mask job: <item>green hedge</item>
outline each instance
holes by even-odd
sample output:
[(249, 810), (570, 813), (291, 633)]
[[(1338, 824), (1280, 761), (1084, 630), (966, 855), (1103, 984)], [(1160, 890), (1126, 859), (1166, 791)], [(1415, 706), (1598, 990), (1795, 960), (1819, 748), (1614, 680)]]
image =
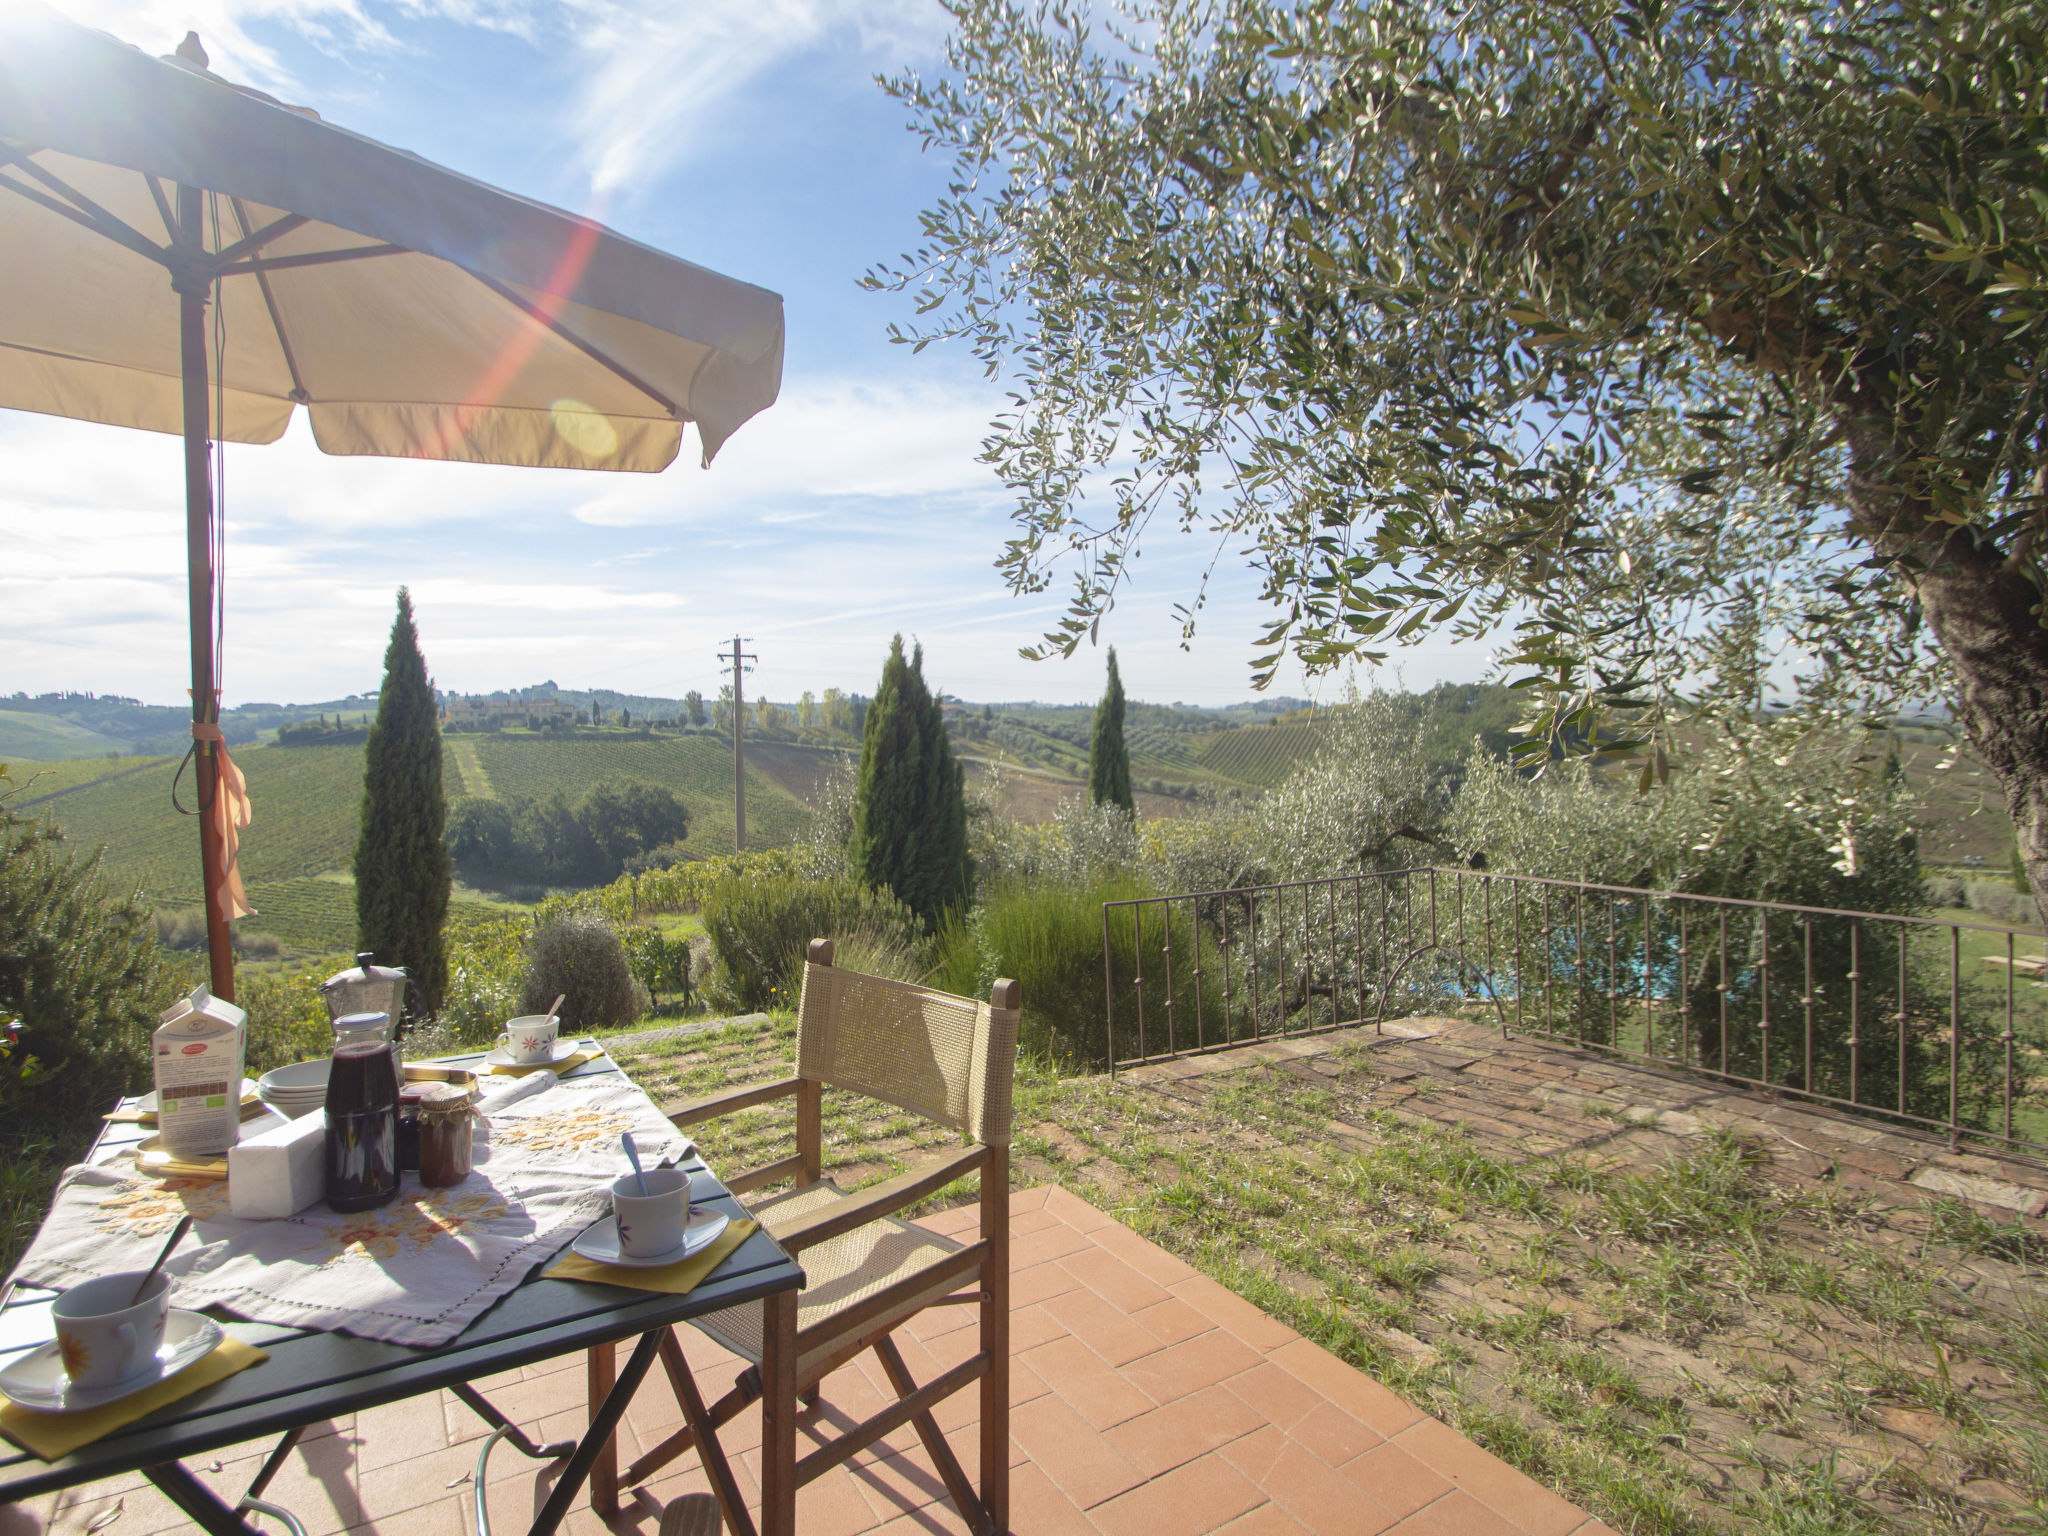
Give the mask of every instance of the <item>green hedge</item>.
[(808, 941), (821, 936), (837, 940), (841, 964), (910, 980), (922, 977), (925, 942), (915, 914), (887, 893), (870, 890), (849, 879), (808, 880), (792, 874), (734, 872), (712, 884), (702, 895), (702, 916), (716, 959), (705, 992), (714, 1006), (740, 1011), (794, 1008)]

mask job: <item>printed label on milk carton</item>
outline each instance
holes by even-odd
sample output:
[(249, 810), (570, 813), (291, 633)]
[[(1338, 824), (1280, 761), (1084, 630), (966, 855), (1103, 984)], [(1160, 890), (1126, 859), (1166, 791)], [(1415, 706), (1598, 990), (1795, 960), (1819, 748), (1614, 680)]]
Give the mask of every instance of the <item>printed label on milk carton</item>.
[(161, 1145), (172, 1154), (218, 1154), (237, 1143), (240, 1123), (240, 1092), (244, 1055), (246, 1012), (200, 988), (165, 1013), (153, 1037), (153, 1060)]

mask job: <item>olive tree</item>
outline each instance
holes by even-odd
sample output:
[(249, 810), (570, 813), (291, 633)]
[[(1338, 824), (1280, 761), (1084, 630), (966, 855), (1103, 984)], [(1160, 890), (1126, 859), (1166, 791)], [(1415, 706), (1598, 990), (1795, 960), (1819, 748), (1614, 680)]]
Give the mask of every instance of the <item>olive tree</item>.
[(955, 23), (943, 72), (885, 81), (928, 143), (954, 155), (952, 186), (923, 217), (923, 245), (867, 279), (920, 297), (906, 343), (959, 337), (1013, 390), (986, 454), (1018, 499), (1005, 572), (1020, 591), (1072, 577), (1073, 603), (1038, 650), (1069, 651), (1091, 635), (1155, 520), (1251, 549), (1274, 616), (1253, 663), (1263, 682), (1290, 648), (1313, 669), (1437, 634), (1496, 639), (1551, 732), (1645, 753), (1648, 784), (1677, 726), (1708, 713), (1755, 718), (1775, 695), (1846, 714), (1945, 695), (2006, 793), (2036, 890), (2048, 883), (2048, 661), (2039, 537), (2048, 519), (2041, 356), (2048, 345), (2048, 49), (2039, 7), (2016, 0), (1462, 0), (1101, 0), (947, 0)]

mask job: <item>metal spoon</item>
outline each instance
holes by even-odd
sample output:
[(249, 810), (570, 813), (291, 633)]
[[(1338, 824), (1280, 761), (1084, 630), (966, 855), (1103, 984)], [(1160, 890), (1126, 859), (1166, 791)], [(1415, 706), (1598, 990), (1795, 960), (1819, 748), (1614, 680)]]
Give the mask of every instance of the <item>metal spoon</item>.
[(131, 1307), (140, 1303), (150, 1282), (166, 1261), (173, 1250), (193, 1225), (194, 1217), (188, 1212), (176, 1226), (155, 1261), (139, 1283), (129, 1304)]
[(639, 1190), (642, 1197), (647, 1197), (650, 1193), (645, 1181), (644, 1174), (631, 1131), (621, 1132), (621, 1142), (639, 1185)]

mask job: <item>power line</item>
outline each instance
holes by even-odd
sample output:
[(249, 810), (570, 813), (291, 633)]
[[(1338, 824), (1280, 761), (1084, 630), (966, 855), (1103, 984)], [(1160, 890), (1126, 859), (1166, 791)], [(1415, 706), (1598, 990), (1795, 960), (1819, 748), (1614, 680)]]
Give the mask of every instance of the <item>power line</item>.
[(733, 635), (733, 650), (719, 652), (719, 660), (733, 664), (733, 853), (742, 854), (748, 849), (748, 750), (745, 746), (745, 733), (748, 729), (748, 704), (741, 678), (753, 670), (760, 658), (744, 647), (750, 643), (745, 635)]

